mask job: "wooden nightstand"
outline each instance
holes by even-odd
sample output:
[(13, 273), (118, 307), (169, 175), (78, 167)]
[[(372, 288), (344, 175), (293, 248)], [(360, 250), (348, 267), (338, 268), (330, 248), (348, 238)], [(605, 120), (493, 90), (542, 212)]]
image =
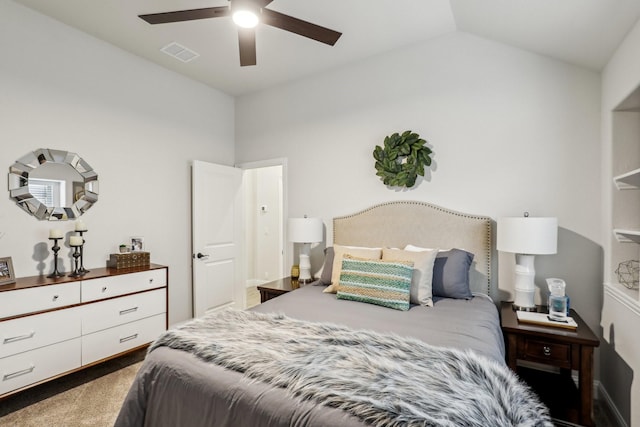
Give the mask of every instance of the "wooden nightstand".
[(285, 278), (276, 280), (257, 286), (258, 291), (259, 290), (261, 298), (261, 304), (268, 300), (276, 297), (293, 290), (298, 289), (299, 285), (297, 280), (292, 280), (290, 276)]
[[(564, 329), (519, 323), (511, 302), (501, 302), (501, 325), (505, 340), (507, 354), (506, 359), (508, 366), (530, 385), (550, 409), (553, 417), (587, 426), (593, 426), (592, 414), (593, 392), (593, 349), (599, 345), (599, 340), (591, 330), (575, 311), (571, 310), (570, 316), (579, 324), (575, 331)], [(518, 360), (526, 361), (560, 368), (560, 374), (549, 373), (532, 368), (517, 365)], [(571, 376), (572, 370), (577, 370), (579, 377), (577, 391)]]

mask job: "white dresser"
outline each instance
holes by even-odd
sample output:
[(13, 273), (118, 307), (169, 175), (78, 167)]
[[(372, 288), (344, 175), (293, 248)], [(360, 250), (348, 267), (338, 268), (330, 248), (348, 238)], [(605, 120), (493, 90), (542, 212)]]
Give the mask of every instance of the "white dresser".
[(61, 277), (55, 280), (40, 276), (18, 279), (15, 284), (0, 286), (0, 399), (34, 385), (145, 347), (167, 329), (168, 320), (168, 267), (153, 264), (147, 268), (114, 269), (110, 268), (97, 268), (80, 278)]

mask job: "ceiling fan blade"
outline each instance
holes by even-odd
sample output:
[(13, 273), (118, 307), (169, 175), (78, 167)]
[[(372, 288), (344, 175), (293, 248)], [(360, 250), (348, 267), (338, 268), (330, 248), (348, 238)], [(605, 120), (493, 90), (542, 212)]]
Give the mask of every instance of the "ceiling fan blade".
[(212, 18), (228, 16), (230, 14), (229, 7), (225, 6), (218, 7), (212, 7), (177, 11), (137, 15), (150, 24), (157, 24), (177, 22)]
[(342, 33), (296, 18), (268, 9), (262, 9), (260, 21), (265, 24), (291, 32), (333, 46), (342, 35)]
[(256, 46), (255, 29), (251, 28), (238, 28), (239, 41), (240, 66), (249, 66), (256, 65), (257, 62), (256, 57)]

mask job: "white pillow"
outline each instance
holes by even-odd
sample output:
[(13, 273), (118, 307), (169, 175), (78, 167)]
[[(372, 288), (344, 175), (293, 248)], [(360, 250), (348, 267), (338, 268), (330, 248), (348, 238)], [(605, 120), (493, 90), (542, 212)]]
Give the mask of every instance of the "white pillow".
[(374, 248), (350, 246), (338, 245), (334, 245), (334, 257), (331, 278), (331, 284), (324, 289), (323, 292), (328, 293), (337, 293), (342, 266), (343, 255), (347, 254), (357, 258), (380, 260), (382, 256), (382, 248)]
[(410, 294), (410, 303), (433, 307), (432, 291), (433, 269), (435, 259), (438, 253), (438, 249), (425, 249), (423, 248), (419, 251), (384, 248), (383, 253), (382, 260), (387, 261), (412, 261), (414, 270), (411, 283)]
[[(404, 250), (409, 251), (416, 252), (433, 250), (433, 248), (425, 248), (414, 246), (410, 244), (409, 244), (405, 246)], [(446, 249), (438, 248), (437, 251), (440, 252), (444, 252), (449, 250), (451, 249)]]

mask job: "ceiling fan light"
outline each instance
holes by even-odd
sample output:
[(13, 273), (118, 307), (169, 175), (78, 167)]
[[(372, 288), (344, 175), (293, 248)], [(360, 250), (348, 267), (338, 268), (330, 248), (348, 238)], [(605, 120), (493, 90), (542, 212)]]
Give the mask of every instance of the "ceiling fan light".
[(233, 13), (232, 18), (235, 24), (243, 28), (254, 28), (258, 24), (259, 20), (258, 16), (255, 12), (248, 10), (239, 10), (234, 12)]

